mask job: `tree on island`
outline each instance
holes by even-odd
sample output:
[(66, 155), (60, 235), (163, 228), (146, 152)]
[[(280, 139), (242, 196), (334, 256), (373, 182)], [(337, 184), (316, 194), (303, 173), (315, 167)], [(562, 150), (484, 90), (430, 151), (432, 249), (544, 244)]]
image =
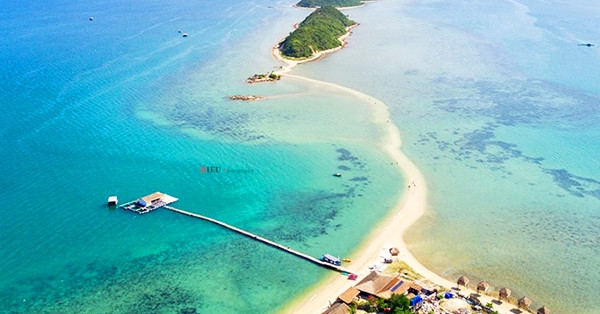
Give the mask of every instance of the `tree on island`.
[(337, 9), (331, 6), (323, 6), (312, 13), (303, 21), (299, 25), (297, 29), (293, 32), (280, 44), (279, 48), (284, 56), (295, 58), (307, 58), (313, 55), (313, 53), (338, 47), (342, 45), (338, 38), (347, 32), (346, 28), (357, 23), (349, 19)]
[(327, 6), (342, 7), (346, 7), (357, 6), (362, 4), (362, 0), (302, 0), (296, 4), (300, 7), (312, 7), (310, 8)]

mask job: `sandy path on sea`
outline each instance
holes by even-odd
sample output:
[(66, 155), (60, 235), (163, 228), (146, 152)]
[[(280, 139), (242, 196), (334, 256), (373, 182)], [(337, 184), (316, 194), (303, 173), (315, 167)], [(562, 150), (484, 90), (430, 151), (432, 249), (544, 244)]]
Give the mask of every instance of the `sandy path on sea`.
[[(344, 291), (355, 284), (370, 272), (369, 267), (381, 261), (382, 249), (396, 246), (400, 251), (399, 258), (408, 264), (415, 271), (434, 284), (450, 289), (456, 287), (455, 283), (443, 278), (422, 265), (408, 250), (403, 237), (407, 229), (425, 213), (427, 205), (427, 187), (424, 177), (417, 167), (400, 149), (402, 143), (398, 128), (391, 122), (387, 106), (382, 101), (361, 92), (340, 85), (291, 74), (283, 74), (287, 77), (330, 87), (350, 94), (357, 98), (367, 102), (371, 105), (373, 110), (372, 121), (378, 125), (383, 125), (387, 127), (387, 131), (380, 143), (381, 147), (390, 157), (390, 165), (399, 167), (405, 177), (406, 183), (410, 185), (387, 216), (378, 224), (356, 250), (350, 255), (353, 259), (352, 263), (347, 267), (359, 276), (357, 281), (349, 281), (346, 277), (336, 273), (331, 274), (314, 287), (280, 310), (285, 313), (322, 313)], [(510, 313), (515, 307), (507, 302), (493, 307), (500, 313)], [(480, 299), (484, 305), (493, 299), (483, 295)], [(296, 64), (288, 65), (285, 72), (289, 72)], [(476, 293), (475, 291), (463, 289), (464, 294)]]
[[(366, 94), (339, 85), (294, 75), (286, 74), (285, 76), (335, 88), (348, 93), (371, 104), (374, 110), (373, 117), (373, 123), (387, 125), (387, 138), (381, 140), (384, 150), (390, 157), (390, 165), (399, 167), (404, 174), (407, 182), (415, 184), (404, 193), (388, 216), (381, 221), (352, 255), (354, 261), (347, 267), (359, 275), (359, 280), (370, 272), (369, 267), (380, 260), (382, 248), (394, 246), (399, 248), (401, 252), (400, 257), (416, 271), (428, 278), (437, 276), (421, 265), (407, 250), (403, 240), (403, 232), (425, 212), (427, 196), (426, 182), (418, 169), (399, 149), (401, 142), (398, 130), (390, 120), (386, 104)], [(338, 295), (357, 282), (347, 280), (345, 276), (333, 274), (308, 292), (284, 308), (283, 312), (296, 313), (319, 313), (325, 310), (330, 303), (334, 301)]]
[[(420, 263), (408, 250), (403, 237), (407, 229), (412, 225), (425, 213), (427, 205), (427, 187), (424, 177), (417, 167), (400, 149), (402, 143), (398, 128), (391, 121), (387, 105), (381, 101), (362, 92), (336, 84), (296, 75), (289, 74), (297, 65), (317, 60), (346, 46), (346, 38), (351, 35), (351, 29), (359, 24), (349, 27), (347, 33), (339, 38), (343, 46), (317, 53), (308, 59), (298, 61), (283, 58), (278, 48), (279, 42), (272, 50), (272, 55), (278, 60), (286, 64), (274, 73), (283, 76), (333, 88), (349, 94), (370, 104), (373, 111), (372, 120), (375, 124), (387, 127), (387, 133), (380, 142), (381, 148), (390, 156), (390, 165), (398, 167), (405, 176), (406, 183), (411, 185), (401, 196), (394, 207), (390, 212), (371, 232), (351, 255), (353, 262), (347, 267), (359, 276), (357, 281), (351, 281), (337, 273), (333, 273), (305, 293), (284, 306), (280, 311), (286, 313), (322, 313), (345, 290), (354, 285), (370, 272), (369, 267), (381, 261), (382, 249), (396, 246), (400, 251), (399, 258), (409, 265), (415, 271), (434, 284), (450, 289), (457, 286), (452, 282), (443, 278)], [(493, 307), (500, 313), (510, 313), (515, 307), (507, 302)], [(485, 304), (493, 300), (490, 296), (480, 296), (480, 301)], [(463, 293), (470, 294), (476, 291), (462, 289)]]

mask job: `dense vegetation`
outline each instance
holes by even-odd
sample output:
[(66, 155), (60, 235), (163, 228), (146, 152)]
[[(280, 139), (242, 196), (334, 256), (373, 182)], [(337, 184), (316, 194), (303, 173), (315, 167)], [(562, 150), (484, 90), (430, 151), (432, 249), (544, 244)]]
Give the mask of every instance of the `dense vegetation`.
[(371, 296), (364, 302), (357, 304), (355, 303), (351, 305), (351, 313), (356, 313), (357, 309), (363, 310), (369, 313), (373, 313), (380, 312), (396, 314), (411, 314), (410, 307), (410, 300), (404, 295), (392, 294), (390, 298), (386, 300), (384, 299)]
[(315, 52), (335, 48), (341, 46), (341, 42), (337, 38), (346, 33), (346, 28), (356, 23), (349, 19), (343, 14), (335, 8), (331, 6), (325, 6), (316, 10), (307, 17), (304, 21), (300, 23), (297, 29), (293, 32), (280, 44), (279, 48), (284, 56), (299, 58), (305, 58), (309, 57)]
[(362, 0), (302, 0), (296, 4), (298, 5), (296, 6), (305, 7), (320, 7), (325, 6), (344, 7), (357, 6), (362, 4)]

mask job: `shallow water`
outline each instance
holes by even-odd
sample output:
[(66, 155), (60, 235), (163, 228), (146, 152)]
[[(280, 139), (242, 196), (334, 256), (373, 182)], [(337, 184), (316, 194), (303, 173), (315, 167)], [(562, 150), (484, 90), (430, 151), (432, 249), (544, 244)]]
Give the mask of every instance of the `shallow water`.
[(407, 235), (410, 248), (422, 263), (451, 280), (465, 274), (474, 282), (484, 279), (498, 289), (504, 286), (510, 287), (517, 298), (526, 295), (534, 300), (533, 309), (546, 304), (555, 313), (598, 313), (595, 294), (581, 291), (598, 291), (598, 271), (600, 244), (598, 234), (600, 195), (600, 174), (596, 166), (599, 153), (598, 78), (600, 74), (597, 48), (579, 47), (579, 43), (588, 42), (597, 25), (595, 4), (583, 1), (570, 2), (504, 1), (491, 3), (482, 1), (420, 1), (409, 3), (381, 1), (352, 12), (352, 17), (362, 23), (349, 40), (348, 49), (299, 69), (299, 73), (337, 82), (373, 95), (387, 103), (403, 137), (403, 149), (424, 173), (430, 190), (430, 211)]

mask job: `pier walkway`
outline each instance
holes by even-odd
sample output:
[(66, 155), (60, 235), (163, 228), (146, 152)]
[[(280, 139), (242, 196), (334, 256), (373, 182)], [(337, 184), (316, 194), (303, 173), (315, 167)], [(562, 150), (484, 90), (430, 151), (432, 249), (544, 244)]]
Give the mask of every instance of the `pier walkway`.
[(169, 206), (164, 206), (164, 208), (184, 215), (204, 220), (215, 224), (243, 235), (271, 246), (309, 261), (315, 264), (341, 272), (353, 273), (352, 271), (341, 266), (337, 266), (320, 260), (318, 259), (275, 242), (241, 229), (230, 225), (215, 219), (204, 216), (179, 209)]

